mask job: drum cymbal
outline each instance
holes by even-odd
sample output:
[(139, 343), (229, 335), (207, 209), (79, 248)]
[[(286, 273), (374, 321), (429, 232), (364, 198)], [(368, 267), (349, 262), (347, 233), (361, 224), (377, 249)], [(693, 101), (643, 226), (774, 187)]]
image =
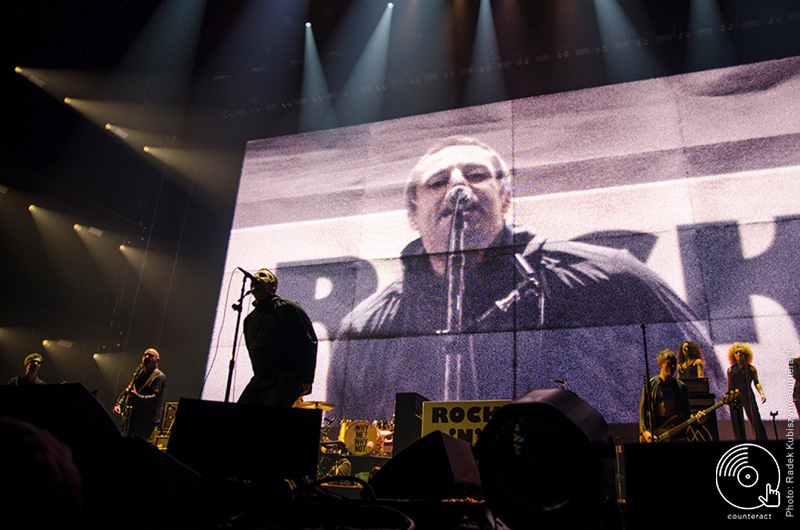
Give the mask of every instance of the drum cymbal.
[(332, 403), (320, 401), (310, 401), (306, 402), (301, 402), (294, 405), (295, 408), (324, 410), (323, 411), (333, 410), (334, 406)]

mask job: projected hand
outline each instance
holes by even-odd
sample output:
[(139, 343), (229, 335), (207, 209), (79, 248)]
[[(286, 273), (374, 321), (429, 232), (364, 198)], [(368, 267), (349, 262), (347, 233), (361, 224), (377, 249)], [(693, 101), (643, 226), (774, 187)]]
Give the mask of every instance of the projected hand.
[(780, 498), (778, 489), (772, 489), (771, 484), (767, 483), (766, 488), (765, 496), (759, 496), (758, 498), (762, 505), (766, 507), (776, 507), (780, 506)]

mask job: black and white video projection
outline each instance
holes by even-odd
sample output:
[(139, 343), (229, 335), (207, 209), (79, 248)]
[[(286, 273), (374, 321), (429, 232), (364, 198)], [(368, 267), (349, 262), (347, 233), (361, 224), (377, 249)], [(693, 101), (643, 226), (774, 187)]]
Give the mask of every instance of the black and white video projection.
[[(733, 342), (750, 342), (767, 400), (760, 414), (776, 410), (781, 420), (793, 413), (788, 363), (800, 350), (800, 57), (536, 97), (356, 126), (249, 142), (245, 155), (202, 398), (223, 401), (237, 316), (230, 306), (239, 298), (242, 274), (235, 269), (273, 269), (279, 280), (278, 295), (298, 301), (313, 320), (320, 342), (313, 394), (306, 399), (333, 402), (335, 419), (390, 420), (396, 392), (416, 392), (431, 400), (512, 399), (536, 389), (566, 385), (613, 423), (637, 421), (646, 345), (651, 377), (657, 375), (656, 354), (666, 348), (676, 351), (684, 339), (701, 344), (712, 391), (720, 399), (726, 389), (727, 350)], [(252, 374), (244, 341), (240, 341), (230, 400), (236, 400)], [(437, 144), (442, 148), (417, 164)], [(447, 194), (454, 184), (467, 191)]]

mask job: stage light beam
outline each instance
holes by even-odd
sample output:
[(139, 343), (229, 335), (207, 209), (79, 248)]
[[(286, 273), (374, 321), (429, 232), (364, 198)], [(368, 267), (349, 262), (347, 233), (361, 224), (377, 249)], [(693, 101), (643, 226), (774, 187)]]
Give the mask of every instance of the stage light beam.
[(356, 93), (347, 98), (339, 99), (338, 115), (343, 119), (357, 123), (363, 123), (377, 121), (382, 117), (383, 104), (385, 96), (385, 90), (378, 89), (385, 81), (387, 69), (392, 17), (393, 10), (387, 6), (369, 40), (343, 87), (354, 87)]
[(314, 104), (310, 105), (304, 105), (299, 111), (299, 130), (302, 132), (336, 127), (337, 123), (335, 112), (329, 98), (322, 96), (328, 94), (328, 87), (320, 60), (313, 31), (310, 23), (306, 23), (305, 37), (304, 64), (303, 76), (301, 86), (301, 98)]
[(499, 61), (499, 53), (490, 0), (481, 0), (471, 59), (471, 66), (473, 74), (469, 77), (465, 92), (465, 104), (470, 106), (504, 100), (507, 96), (504, 79), (500, 69), (495, 67)]
[[(663, 75), (663, 70), (647, 46), (630, 46), (631, 42), (641, 38), (641, 31), (637, 30), (622, 7), (614, 0), (596, 0), (594, 3), (601, 40), (613, 50), (603, 56), (606, 63), (606, 71), (609, 81), (615, 83)], [(629, 5), (632, 10), (637, 5)]]
[(696, 37), (688, 40), (686, 48), (686, 71), (696, 71), (735, 63), (736, 57), (729, 33), (722, 31), (716, 33), (714, 28), (725, 28), (725, 21), (719, 6), (715, 0), (692, 0), (690, 5), (689, 28), (698, 28)]

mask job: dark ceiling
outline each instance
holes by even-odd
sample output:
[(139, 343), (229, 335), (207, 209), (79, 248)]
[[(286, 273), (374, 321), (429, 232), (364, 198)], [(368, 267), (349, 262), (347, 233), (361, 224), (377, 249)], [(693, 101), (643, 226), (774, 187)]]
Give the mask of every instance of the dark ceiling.
[[(302, 99), (302, 33), (293, 29), (311, 20), (329, 91), (347, 98), (346, 78), (387, 4), (376, 0), (274, 0), (251, 3), (243, 0), (207, 0), (187, 91), (180, 95), (189, 117), (165, 136), (173, 145), (223, 148), (233, 153), (214, 198), (204, 197), (170, 170), (99, 127), (13, 70), (14, 66), (111, 74), (131, 65), (129, 52), (164, 5), (197, 6), (201, 2), (145, 0), (17, 0), (4, 2), (3, 82), (5, 102), (1, 181), (3, 206), (0, 327), (24, 327), (28, 341), (35, 345), (44, 336), (97, 337), (85, 349), (132, 349), (155, 344), (192, 354), (194, 361), (173, 391), (191, 396), (202, 378), (202, 363), (208, 344), (237, 184), (238, 167), (245, 140), (298, 132), (298, 106), (312, 104)], [(499, 50), (481, 65), (503, 71), (508, 99), (800, 54), (800, 0), (719, 1), (722, 22), (715, 26), (691, 26), (690, 1), (619, 0), (633, 27), (604, 37), (597, 31), (596, 0), (526, 2), (492, 1)], [(386, 90), (385, 119), (464, 106), (466, 81), (477, 74), (470, 58), (480, 2), (454, 2), (461, 7), (444, 31), (438, 22), (416, 24), (404, 21), (414, 6), (436, 6), (434, 0), (399, 0), (394, 14), (388, 71), (376, 90)], [(77, 222), (104, 228), (116, 240), (163, 254), (172, 266), (157, 295), (147, 294), (134, 274), (117, 264), (117, 275), (101, 280), (104, 274), (86, 259), (53, 257), (25, 208), (32, 202), (53, 209), (68, 227)], [(634, 63), (612, 78), (606, 68), (609, 55), (649, 46), (659, 66), (644, 70)], [(687, 61), (688, 42), (709, 35), (730, 35), (727, 53), (711, 53)], [(166, 95), (149, 89), (126, 94), (129, 101), (157, 105)], [(5, 351), (18, 356), (35, 346), (2, 344), (4, 372), (10, 370)], [(132, 67), (154, 79), (158, 72), (143, 63)], [(344, 115), (339, 125), (359, 123), (359, 115)]]

